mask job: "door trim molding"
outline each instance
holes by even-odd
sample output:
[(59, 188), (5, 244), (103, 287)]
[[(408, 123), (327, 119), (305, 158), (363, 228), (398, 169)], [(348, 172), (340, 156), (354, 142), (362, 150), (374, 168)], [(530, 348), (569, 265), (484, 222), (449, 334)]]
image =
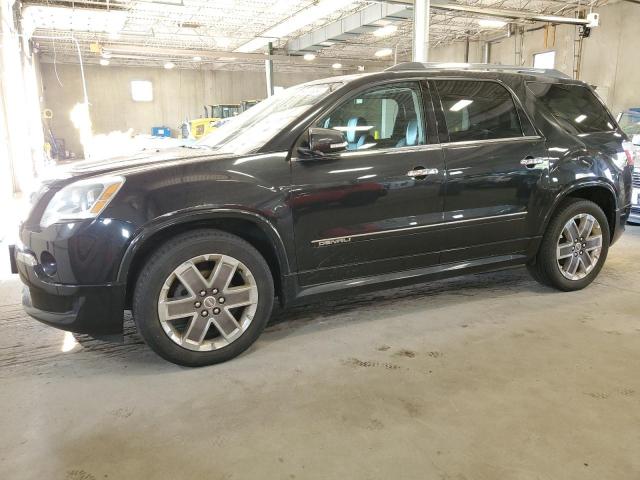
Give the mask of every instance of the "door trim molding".
[(312, 246), (317, 247), (324, 247), (333, 245), (350, 243), (354, 239), (360, 239), (389, 234), (411, 231), (421, 230), (438, 227), (483, 221), (490, 220), (521, 217), (526, 216), (528, 212), (517, 212), (513, 213), (505, 214), (461, 220), (457, 220), (426, 225), (406, 227), (366, 233), (362, 233), (344, 236), (326, 238), (311, 241)]
[(490, 144), (499, 143), (514, 142), (519, 142), (534, 141), (543, 140), (543, 137), (539, 136), (520, 136), (518, 137), (509, 137), (493, 139), (470, 140), (466, 141), (446, 142), (441, 143), (441, 146), (444, 148), (451, 146), (468, 146)]

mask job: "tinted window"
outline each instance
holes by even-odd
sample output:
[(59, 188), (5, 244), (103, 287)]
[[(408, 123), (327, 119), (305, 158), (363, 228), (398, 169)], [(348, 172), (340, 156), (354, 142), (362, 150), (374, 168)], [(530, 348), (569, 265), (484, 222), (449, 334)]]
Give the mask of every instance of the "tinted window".
[(602, 104), (588, 87), (577, 85), (550, 84), (538, 82), (531, 82), (527, 84), (529, 89), (557, 120), (566, 131), (575, 134), (610, 131), (615, 129), (613, 121)]
[(329, 128), (344, 132), (349, 150), (360, 150), (380, 148), (397, 148), (425, 144), (425, 138), (422, 103), (419, 85), (411, 83), (398, 84), (375, 87), (358, 94), (341, 104), (328, 115), (316, 123), (316, 127)]
[(435, 81), (440, 97), (451, 142), (497, 139), (523, 136), (518, 114), (510, 93), (500, 84), (493, 82), (467, 81), (443, 81)]

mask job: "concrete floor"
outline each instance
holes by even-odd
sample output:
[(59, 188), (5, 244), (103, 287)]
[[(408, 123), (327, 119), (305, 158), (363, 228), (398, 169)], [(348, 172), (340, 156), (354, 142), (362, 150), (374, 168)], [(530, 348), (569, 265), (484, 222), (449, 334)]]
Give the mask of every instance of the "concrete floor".
[(614, 248), (598, 281), (583, 292), (561, 293), (536, 285), (523, 269), (449, 280), (280, 313), (256, 345), (238, 359), (218, 366), (194, 370), (168, 364), (151, 353), (130, 329), (123, 345), (110, 345), (80, 337), (78, 346), (62, 332), (41, 325), (24, 316), (18, 304), (19, 284), (14, 278), (0, 281), (0, 475), (4, 479), (56, 479), (79, 480), (116, 479), (382, 479), (639, 479), (640, 467), (640, 228), (631, 228)]

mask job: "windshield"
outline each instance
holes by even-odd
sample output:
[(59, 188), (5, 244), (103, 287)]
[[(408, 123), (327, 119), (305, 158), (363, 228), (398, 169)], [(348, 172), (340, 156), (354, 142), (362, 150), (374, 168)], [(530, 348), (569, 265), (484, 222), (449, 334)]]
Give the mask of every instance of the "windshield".
[(222, 153), (245, 154), (256, 150), (266, 143), (295, 119), (330, 93), (343, 85), (340, 81), (316, 84), (305, 84), (292, 87), (282, 91), (272, 96), (229, 121), (199, 141), (194, 145), (209, 147)]

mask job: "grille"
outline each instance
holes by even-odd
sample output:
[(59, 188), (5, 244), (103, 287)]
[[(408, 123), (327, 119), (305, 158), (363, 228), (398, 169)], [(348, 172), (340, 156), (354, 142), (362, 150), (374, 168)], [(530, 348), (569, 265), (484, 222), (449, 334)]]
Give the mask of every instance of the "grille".
[(640, 171), (634, 171), (633, 176), (633, 186), (636, 188), (640, 188)]

